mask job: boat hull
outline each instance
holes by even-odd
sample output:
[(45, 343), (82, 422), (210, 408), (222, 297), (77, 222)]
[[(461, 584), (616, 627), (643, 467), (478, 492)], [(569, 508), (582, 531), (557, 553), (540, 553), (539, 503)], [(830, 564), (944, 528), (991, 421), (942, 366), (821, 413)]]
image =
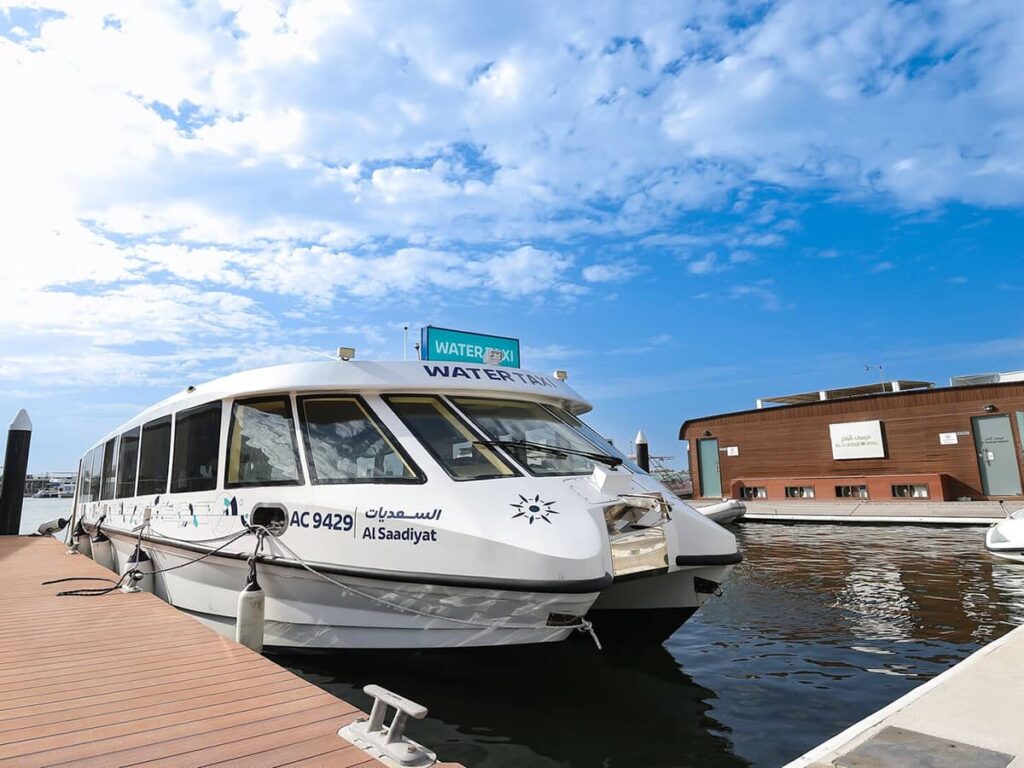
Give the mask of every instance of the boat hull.
[(603, 644), (612, 643), (616, 645), (633, 644), (661, 643), (676, 632), (693, 616), (697, 609), (692, 607), (641, 609), (604, 609), (592, 610), (589, 617), (593, 624), (594, 630)]
[(1015, 515), (990, 527), (986, 532), (985, 543), (987, 551), (995, 557), (1012, 562), (1024, 563), (1024, 518), (1020, 518)]
[(712, 520), (721, 525), (726, 525), (737, 522), (745, 516), (746, 511), (746, 507), (743, 503), (736, 500), (729, 500), (721, 503), (697, 508), (697, 510), (707, 518)]
[(680, 609), (694, 611), (711, 598), (713, 592), (698, 592), (696, 578), (717, 586), (724, 580), (732, 566), (709, 566), (698, 568), (686, 568), (640, 578), (616, 581), (600, 595), (593, 607), (593, 611), (665, 610)]
[[(579, 593), (537, 592), (374, 579), (335, 574), (328, 576), (344, 586), (329, 582), (299, 567), (259, 563), (258, 580), (266, 596), (264, 645), (272, 647), (338, 649), (349, 648), (435, 648), (556, 642), (566, 638), (597, 599), (598, 591)], [(246, 579), (247, 565), (244, 560), (214, 555), (183, 568), (155, 575), (154, 590), (158, 596), (228, 636), (233, 638), (238, 595)], [(157, 571), (195, 561), (197, 553), (166, 544), (148, 542), (147, 550)], [(131, 538), (114, 536), (115, 567), (122, 572), (135, 545)]]

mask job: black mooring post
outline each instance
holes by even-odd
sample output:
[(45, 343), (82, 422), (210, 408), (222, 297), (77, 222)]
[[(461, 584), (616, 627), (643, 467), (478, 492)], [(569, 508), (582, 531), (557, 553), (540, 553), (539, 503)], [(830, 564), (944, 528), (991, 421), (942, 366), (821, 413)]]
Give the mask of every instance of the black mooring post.
[(635, 439), (636, 456), (637, 464), (640, 468), (646, 472), (650, 472), (650, 467), (649, 448), (647, 439), (642, 430), (639, 430)]
[(23, 408), (16, 415), (9, 428), (4, 463), (3, 482), (0, 488), (0, 535), (15, 535), (19, 534), (32, 427), (32, 422)]

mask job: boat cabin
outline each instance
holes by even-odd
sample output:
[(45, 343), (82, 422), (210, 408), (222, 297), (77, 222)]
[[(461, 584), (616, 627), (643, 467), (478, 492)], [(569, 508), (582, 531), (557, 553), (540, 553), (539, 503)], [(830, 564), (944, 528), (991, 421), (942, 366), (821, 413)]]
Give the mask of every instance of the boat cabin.
[(288, 365), (250, 371), (191, 388), (149, 409), (110, 434), (83, 456), (79, 484), (80, 504), (154, 495), (220, 491), (247, 487), (358, 484), (419, 484), (437, 476), (456, 482), (523, 476), (590, 475), (597, 463), (630, 464), (618, 451), (577, 417), (591, 407), (561, 380), (537, 374), (476, 365), (343, 362)]

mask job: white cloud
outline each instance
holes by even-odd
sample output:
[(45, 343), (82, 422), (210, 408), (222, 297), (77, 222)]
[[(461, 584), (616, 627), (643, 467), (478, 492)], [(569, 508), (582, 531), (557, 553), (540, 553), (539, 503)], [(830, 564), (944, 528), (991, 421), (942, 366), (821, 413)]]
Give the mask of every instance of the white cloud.
[(95, 344), (128, 345), (144, 342), (163, 342), (183, 345), (196, 334), (208, 339), (230, 336), (242, 331), (252, 336), (270, 324), (251, 298), (227, 292), (195, 290), (184, 286), (137, 283), (91, 294), (80, 294), (65, 290), (48, 290), (32, 294), (8, 295), (0, 305), (0, 333), (25, 340), (34, 334), (51, 334), (58, 338), (79, 338)]
[(730, 287), (728, 293), (731, 299), (744, 301), (753, 300), (758, 302), (761, 308), (768, 311), (777, 311), (783, 308), (782, 301), (776, 292), (763, 285), (735, 285)]
[(718, 263), (718, 258), (715, 252), (707, 252), (705, 255), (688, 263), (687, 269), (691, 274), (698, 275), (708, 275), (723, 268)]
[(618, 282), (626, 281), (639, 274), (640, 268), (632, 262), (619, 262), (615, 263), (594, 264), (584, 267), (582, 271), (582, 277), (586, 282), (595, 283)]
[(553, 343), (540, 347), (523, 346), (522, 356), (526, 365), (531, 365), (535, 362), (553, 362), (558, 363), (567, 359), (589, 354), (588, 350), (566, 346), (562, 344)]
[[(62, 15), (0, 41), (0, 100), (11, 119), (0, 120), (0, 328), (44, 348), (72, 337), (99, 363), (149, 376), (151, 353), (127, 351), (131, 344), (170, 345), (173, 355), (244, 333), (259, 350), (271, 344), (285, 313), (312, 313), (339, 300), (429, 297), (443, 292), (514, 300), (552, 293), (572, 299), (590, 285), (629, 280), (649, 251), (689, 249), (704, 254), (686, 262), (690, 273), (706, 275), (779, 249), (799, 226), (799, 210), (759, 198), (760, 190), (811, 189), (911, 209), (954, 201), (978, 205), (1024, 204), (1024, 94), (1020, 79), (1024, 6), (1016, 2), (872, 5), (820, 0), (781, 0), (766, 8), (760, 3), (623, 4), (612, 10), (535, 3), (455, 5), (438, 18), (435, 6), (322, 0), (193, 3), (47, 2)], [(575, 265), (582, 242), (608, 236), (635, 244), (630, 260)], [(682, 215), (727, 210), (740, 223), (680, 233)], [(783, 307), (775, 289), (760, 284), (731, 293), (771, 310)], [(14, 349), (7, 351), (8, 372), (25, 362)]]
[(566, 257), (554, 252), (538, 250), (530, 246), (524, 246), (512, 251), (469, 263), (470, 272), (481, 273), (484, 285), (506, 295), (514, 297), (541, 292), (559, 284), (572, 262), (571, 258)]

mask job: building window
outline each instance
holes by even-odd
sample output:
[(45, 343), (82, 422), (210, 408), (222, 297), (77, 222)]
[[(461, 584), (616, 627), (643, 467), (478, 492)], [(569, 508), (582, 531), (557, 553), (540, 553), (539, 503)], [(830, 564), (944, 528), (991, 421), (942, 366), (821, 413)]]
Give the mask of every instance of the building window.
[(836, 485), (835, 490), (836, 498), (857, 498), (868, 499), (868, 490), (866, 485)]
[(144, 424), (142, 431), (137, 495), (161, 494), (167, 491), (168, 472), (170, 457), (171, 418), (167, 416)]
[(897, 484), (892, 486), (892, 496), (896, 498), (906, 498), (927, 499), (930, 497), (928, 484)]
[(741, 488), (741, 497), (744, 499), (763, 499), (767, 498), (767, 492), (765, 487), (757, 487), (745, 486)]
[(182, 493), (215, 490), (217, 484), (218, 454), (222, 403), (218, 401), (176, 414), (171, 485), (171, 493)]
[(131, 497), (135, 495), (136, 476), (140, 433), (141, 428), (137, 427), (121, 435), (117, 474), (116, 497), (121, 498)]
[(814, 486), (787, 486), (785, 489), (785, 496), (788, 498), (804, 498), (811, 499), (815, 498)]
[(292, 417), (291, 401), (287, 396), (237, 401), (233, 404), (231, 427), (229, 432), (226, 487), (237, 487), (261, 485), (301, 485), (301, 473)]

